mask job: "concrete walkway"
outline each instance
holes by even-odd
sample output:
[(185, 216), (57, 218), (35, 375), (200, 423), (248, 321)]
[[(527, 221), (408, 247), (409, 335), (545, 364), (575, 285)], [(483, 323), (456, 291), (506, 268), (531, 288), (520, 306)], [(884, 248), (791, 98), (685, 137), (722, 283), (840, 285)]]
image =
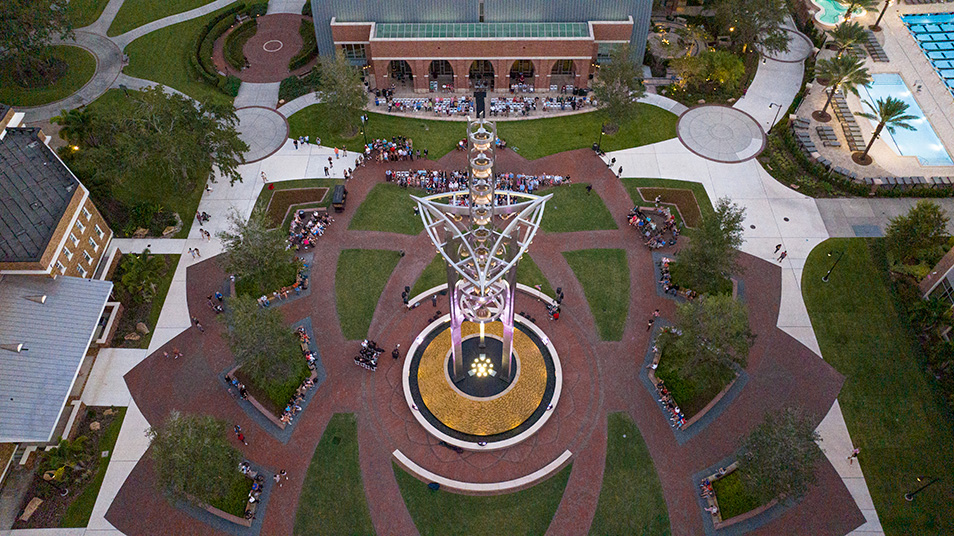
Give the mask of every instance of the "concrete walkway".
[(109, 1), (98, 19), (88, 26), (82, 28), (83, 30), (104, 36), (106, 36), (109, 28), (117, 15), (125, 0), (109, 0)]
[(267, 15), (287, 13), (290, 14), (300, 14), (305, 4), (305, 0), (270, 0), (268, 8)]
[(147, 34), (163, 28), (199, 17), (218, 10), (235, 2), (237, 0), (216, 0), (210, 3), (188, 11), (176, 14), (151, 22), (115, 37), (111, 38), (122, 50), (134, 40)]

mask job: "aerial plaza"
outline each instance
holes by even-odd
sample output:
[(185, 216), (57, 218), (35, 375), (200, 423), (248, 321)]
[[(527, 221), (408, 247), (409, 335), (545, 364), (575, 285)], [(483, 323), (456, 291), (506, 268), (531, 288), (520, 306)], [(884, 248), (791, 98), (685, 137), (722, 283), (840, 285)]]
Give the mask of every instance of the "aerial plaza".
[(717, 0), (700, 7), (674, 1), (433, 1), (48, 0), (0, 4), (0, 103), (0, 489), (0, 534), (238, 535), (389, 534), (905, 535), (954, 533), (954, 468), (951, 408), (954, 384), (949, 338), (954, 302), (954, 187), (950, 11), (944, 3), (812, 0)]

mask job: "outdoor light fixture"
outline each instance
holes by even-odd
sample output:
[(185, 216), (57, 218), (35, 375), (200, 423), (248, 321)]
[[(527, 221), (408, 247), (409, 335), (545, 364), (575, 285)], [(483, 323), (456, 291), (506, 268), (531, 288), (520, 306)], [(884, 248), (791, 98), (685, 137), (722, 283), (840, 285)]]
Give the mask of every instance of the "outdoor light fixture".
[(470, 374), (479, 378), (496, 375), (496, 372), (493, 367), (493, 363), (487, 358), (485, 354), (482, 354), (472, 362)]

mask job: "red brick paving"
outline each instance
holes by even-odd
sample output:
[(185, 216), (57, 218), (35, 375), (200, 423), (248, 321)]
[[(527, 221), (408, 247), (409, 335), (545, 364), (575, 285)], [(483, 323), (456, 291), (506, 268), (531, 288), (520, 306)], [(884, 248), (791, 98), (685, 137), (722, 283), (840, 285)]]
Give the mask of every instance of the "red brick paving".
[[(516, 447), (494, 453), (457, 454), (439, 447), (414, 420), (404, 401), (400, 377), (402, 362), (383, 358), (376, 374), (354, 366), (351, 358), (359, 343), (344, 340), (335, 312), (334, 274), (341, 248), (379, 248), (406, 251), (383, 292), (368, 334), (387, 349), (400, 342), (404, 351), (434, 312), (429, 304), (407, 312), (398, 298), (405, 285), (411, 285), (435, 254), (427, 237), (347, 230), (348, 223), (372, 186), (383, 179), (383, 169), (463, 168), (464, 153), (451, 152), (439, 161), (374, 164), (358, 170), (349, 185), (349, 205), (318, 243), (312, 268), (312, 294), (280, 309), (290, 323), (310, 315), (328, 378), (302, 416), (288, 445), (281, 444), (248, 420), (213, 376), (232, 362), (221, 325), (204, 304), (204, 296), (226, 276), (215, 258), (188, 268), (188, 307), (207, 328), (203, 335), (189, 328), (126, 375), (128, 387), (149, 422), (156, 423), (172, 409), (206, 412), (244, 425), (251, 444), (239, 447), (249, 458), (271, 470), (288, 469), (290, 480), (268, 505), (262, 534), (290, 534), (306, 467), (333, 412), (357, 413), (361, 468), (372, 519), (379, 534), (416, 534), (391, 469), (391, 451), (400, 449), (419, 464), (449, 478), (479, 482), (513, 479), (543, 467), (566, 449), (573, 451), (573, 470), (549, 534), (585, 534), (588, 530), (597, 505), (605, 459), (607, 413), (624, 410), (634, 418), (649, 448), (664, 491), (674, 536), (700, 534), (703, 528), (691, 474), (733, 453), (744, 435), (759, 422), (765, 412), (787, 405), (805, 406), (820, 422), (839, 392), (843, 378), (816, 355), (776, 327), (781, 289), (780, 267), (742, 254), (751, 326), (757, 337), (748, 362), (749, 383), (715, 423), (683, 446), (677, 444), (669, 425), (636, 377), (650, 336), (643, 327), (646, 316), (655, 308), (671, 319), (675, 302), (656, 295), (651, 256), (623, 220), (632, 203), (624, 187), (589, 150), (579, 150), (528, 162), (511, 151), (501, 152), (499, 170), (569, 174), (575, 182), (589, 181), (616, 218), (620, 230), (538, 235), (530, 254), (554, 287), (562, 286), (566, 295), (560, 322), (546, 322), (542, 305), (521, 295), (516, 308), (532, 312), (557, 347), (565, 375), (563, 393), (552, 418), (536, 435)], [(631, 309), (621, 341), (600, 341), (581, 287), (561, 252), (595, 247), (626, 248), (631, 276)], [(863, 518), (834, 469), (825, 461), (819, 471), (819, 482), (800, 503), (757, 533), (842, 535), (863, 523)], [(158, 499), (147, 454), (120, 491), (106, 518), (126, 534), (211, 533), (211, 529)], [(186, 358), (163, 361), (160, 352), (179, 345)], [(148, 510), (149, 517), (132, 514)]]
[[(220, 71), (237, 77), (245, 82), (256, 83), (278, 82), (291, 75), (300, 75), (309, 71), (318, 62), (317, 58), (293, 72), (288, 69), (289, 62), (301, 49), (302, 41), (299, 31), (300, 20), (310, 20), (310, 18), (294, 14), (274, 14), (258, 17), (256, 34), (247, 41), (243, 50), (250, 66), (237, 72), (224, 58), (224, 39), (234, 28), (217, 40), (213, 48), (213, 62)], [(264, 44), (276, 40), (282, 42), (282, 47), (274, 52), (265, 51)], [(270, 43), (269, 50), (273, 49), (278, 44)]]

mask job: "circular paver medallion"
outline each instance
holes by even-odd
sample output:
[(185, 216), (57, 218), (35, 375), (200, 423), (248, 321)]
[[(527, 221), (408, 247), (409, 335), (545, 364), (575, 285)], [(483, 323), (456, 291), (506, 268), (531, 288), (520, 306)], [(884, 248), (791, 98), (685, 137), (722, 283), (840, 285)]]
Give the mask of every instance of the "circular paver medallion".
[(275, 110), (263, 107), (248, 107), (235, 110), (239, 121), (237, 128), (240, 137), (250, 148), (244, 155), (247, 164), (262, 159), (277, 151), (287, 140), (289, 129), (286, 119)]
[(284, 45), (281, 40), (269, 40), (263, 44), (263, 50), (272, 53), (280, 51)]
[(732, 163), (745, 161), (755, 157), (764, 149), (766, 141), (765, 133), (755, 119), (744, 112), (731, 107), (716, 105), (704, 105), (689, 110), (681, 116), (677, 125), (677, 134), (679, 139), (689, 150), (698, 155), (711, 160), (724, 163)]

